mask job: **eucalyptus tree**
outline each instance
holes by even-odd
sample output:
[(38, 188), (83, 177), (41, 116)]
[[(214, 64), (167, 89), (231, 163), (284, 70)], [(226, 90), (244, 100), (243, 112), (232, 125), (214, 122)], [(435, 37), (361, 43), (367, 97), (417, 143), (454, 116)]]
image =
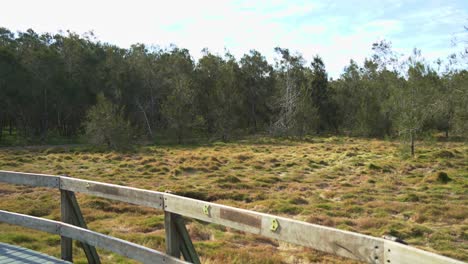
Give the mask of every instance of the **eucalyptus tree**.
[(220, 56), (210, 53), (207, 49), (203, 49), (204, 54), (198, 61), (195, 68), (195, 100), (196, 106), (205, 121), (205, 132), (212, 134), (216, 132), (216, 125), (218, 102), (218, 95), (217, 90), (219, 86), (219, 81), (222, 75), (221, 68), (225, 61)]
[(274, 49), (280, 57), (276, 64), (276, 80), (277, 100), (275, 105), (278, 116), (272, 127), (272, 131), (274, 134), (287, 135), (293, 135), (297, 126), (297, 122), (296, 115), (298, 111), (299, 100), (301, 97), (301, 90), (305, 90), (302, 88), (307, 85), (304, 67), (304, 60), (301, 55), (292, 55), (288, 49), (283, 49), (278, 47)]
[(15, 47), (14, 34), (5, 28), (0, 28), (0, 105), (3, 107), (0, 107), (0, 140), (1, 142), (4, 127), (8, 124), (10, 128), (9, 129), (10, 135), (12, 132), (12, 121), (15, 117), (16, 100), (17, 98), (15, 95), (16, 91), (21, 84), (21, 81), (25, 79), (23, 75), (24, 71), (18, 61), (14, 53)]
[(54, 89), (57, 94), (57, 99), (54, 103), (55, 107), (55, 119), (54, 127), (60, 135), (65, 136), (75, 135), (79, 132), (82, 120), (86, 114), (86, 110), (92, 105), (95, 99), (95, 95), (99, 89), (99, 81), (96, 73), (96, 69), (99, 64), (99, 44), (94, 43), (92, 37), (91, 33), (82, 37), (74, 32), (68, 32), (67, 35), (57, 34), (53, 36), (54, 41), (50, 48), (56, 50), (62, 67), (60, 70), (60, 81)]
[(307, 95), (311, 97), (313, 106), (315, 107), (317, 112), (319, 121), (317, 127), (316, 125), (317, 132), (324, 131), (330, 129), (337, 131), (337, 120), (336, 116), (337, 112), (336, 106), (332, 99), (331, 91), (329, 87), (328, 79), (328, 75), (326, 71), (325, 66), (321, 57), (317, 55), (313, 59), (311, 63), (311, 68), (312, 72), (310, 84), (310, 94)]
[(141, 122), (136, 122), (146, 131), (146, 135), (151, 139), (153, 138), (154, 130), (157, 125), (162, 101), (161, 89), (161, 79), (158, 70), (160, 69), (159, 65), (160, 51), (156, 50), (152, 52), (143, 44), (136, 44), (131, 46), (127, 52), (125, 61), (129, 70), (131, 84), (129, 88), (127, 99), (129, 104), (134, 112), (133, 119), (136, 120), (141, 120)]
[(299, 88), (299, 95), (297, 99), (296, 105), (296, 109), (294, 115), (294, 122), (293, 133), (301, 138), (306, 135), (312, 133), (319, 132), (320, 121), (319, 109), (317, 105), (314, 101), (314, 87), (312, 84), (314, 81), (315, 76), (314, 71), (310, 69), (305, 67), (303, 70), (305, 79), (301, 84)]
[(450, 88), (447, 92), (448, 96), (452, 99), (445, 104), (451, 107), (449, 108), (453, 111), (450, 120), (450, 127), (458, 135), (466, 138), (468, 134), (468, 70), (462, 70), (455, 72), (451, 75), (449, 80), (450, 84)]
[(432, 70), (417, 52), (407, 60), (391, 49), (391, 42), (383, 41), (373, 45), (374, 54), (360, 66), (352, 60), (338, 79), (329, 81), (324, 63), (318, 55), (307, 65), (301, 55), (292, 53), (287, 49), (275, 48), (278, 55), (275, 66), (271, 66), (259, 52), (252, 50), (238, 61), (229, 53), (222, 56), (204, 50), (203, 56), (195, 63), (188, 51), (172, 46), (166, 49), (136, 44), (127, 49), (100, 42), (90, 33), (81, 36), (72, 32), (53, 34), (39, 34), (31, 30), (15, 33), (0, 27), (0, 139), (6, 126), (24, 138), (43, 141), (52, 136), (72, 137), (83, 132), (86, 113), (96, 102), (96, 94), (101, 94), (120, 110), (119, 114), (143, 135), (153, 139), (159, 133), (167, 133), (176, 136), (179, 142), (198, 132), (226, 140), (238, 134), (263, 132), (268, 129), (275, 134), (301, 136), (313, 133), (331, 132), (367, 136), (407, 136), (414, 154), (414, 140), (423, 132), (430, 132), (436, 129), (455, 135), (466, 135), (468, 130), (468, 79), (465, 64), (466, 54), (457, 54), (449, 58), (449, 63), (456, 63), (444, 72)]
[(223, 141), (230, 139), (239, 128), (239, 120), (241, 117), (241, 101), (238, 99), (241, 98), (241, 70), (234, 56), (227, 52), (223, 61), (220, 66), (219, 73), (219, 79), (215, 82), (214, 91), (215, 93), (213, 109), (215, 116), (214, 124), (216, 130), (216, 134), (220, 136)]
[(358, 110), (361, 104), (359, 95), (361, 88), (361, 76), (360, 69), (356, 62), (351, 59), (349, 65), (344, 68), (344, 71), (338, 79), (334, 80), (331, 84), (333, 91), (333, 100), (336, 104), (338, 109), (336, 117), (342, 133), (349, 134), (354, 134), (356, 129), (357, 120), (356, 118)]
[(132, 134), (130, 123), (125, 117), (122, 107), (113, 103), (101, 93), (97, 95), (95, 106), (94, 104), (88, 111), (85, 125), (85, 130), (88, 141), (92, 144), (97, 145), (103, 145), (113, 149), (124, 149), (129, 147)]
[(406, 76), (407, 80), (404, 84), (404, 86), (394, 90), (392, 100), (395, 112), (395, 123), (399, 135), (406, 136), (409, 140), (411, 157), (415, 155), (415, 141), (417, 136), (423, 129), (424, 124), (432, 117), (436, 108), (435, 88), (433, 79), (438, 75), (421, 59), (420, 51), (415, 50), (412, 56), (407, 59), (407, 69)]
[(31, 78), (31, 82), (28, 86), (19, 88), (29, 90), (24, 96), (31, 98), (31, 102), (23, 109), (21, 109), (23, 116), (22, 120), (24, 128), (29, 128), (33, 130), (26, 129), (23, 131), (28, 135), (35, 136), (39, 136), (41, 140), (45, 140), (55, 118), (50, 115), (55, 112), (56, 104), (58, 97), (57, 91), (54, 88), (61, 84), (63, 80), (62, 75), (63, 64), (57, 51), (52, 45), (54, 42), (53, 36), (47, 33), (40, 35), (30, 29), (25, 32), (20, 32), (17, 41), (18, 45), (17, 52), (21, 65), (25, 68)]
[(178, 143), (182, 143), (184, 137), (190, 133), (193, 135), (194, 130), (198, 129), (203, 124), (203, 120), (198, 113), (195, 104), (195, 93), (193, 75), (194, 67), (194, 63), (187, 49), (178, 49), (176, 48), (171, 51), (168, 62), (165, 66), (169, 72), (167, 79), (170, 84), (170, 92), (166, 99), (162, 105), (162, 113), (165, 119), (167, 119), (168, 127), (170, 130), (174, 131), (178, 141)]
[(251, 50), (249, 54), (245, 54), (240, 61), (243, 83), (241, 88), (243, 94), (241, 98), (243, 101), (245, 113), (244, 114), (247, 118), (247, 125), (251, 131), (255, 133), (260, 129), (268, 125), (271, 118), (271, 98), (273, 94), (274, 79), (273, 74), (273, 67), (269, 64), (264, 56), (259, 52), (255, 50)]

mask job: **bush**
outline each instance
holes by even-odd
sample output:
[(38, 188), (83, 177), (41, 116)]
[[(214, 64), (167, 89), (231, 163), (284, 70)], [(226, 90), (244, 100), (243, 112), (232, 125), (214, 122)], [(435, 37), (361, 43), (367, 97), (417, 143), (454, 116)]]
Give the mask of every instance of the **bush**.
[(433, 183), (446, 184), (453, 180), (450, 178), (446, 172), (441, 171), (441, 172), (427, 176), (425, 179), (426, 182)]
[(454, 158), (455, 156), (452, 152), (445, 150), (441, 150), (443, 151), (440, 151), (434, 154), (435, 157), (438, 158)]
[(86, 137), (90, 144), (101, 146), (106, 146), (113, 149), (125, 149), (130, 146), (131, 134), (131, 127), (129, 122), (124, 117), (123, 110), (104, 97), (103, 93), (97, 96), (97, 104), (90, 108), (87, 114), (87, 120), (85, 124)]
[(439, 172), (437, 176), (437, 181), (441, 183), (445, 184), (451, 181), (452, 180), (448, 175), (447, 173), (443, 172)]

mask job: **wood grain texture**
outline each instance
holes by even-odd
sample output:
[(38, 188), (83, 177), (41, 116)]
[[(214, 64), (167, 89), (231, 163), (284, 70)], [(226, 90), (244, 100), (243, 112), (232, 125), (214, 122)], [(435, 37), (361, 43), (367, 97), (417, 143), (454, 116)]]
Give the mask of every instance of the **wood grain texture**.
[(59, 188), (60, 177), (58, 176), (42, 174), (28, 173), (17, 172), (7, 171), (0, 170), (0, 182), (8, 183), (13, 184), (27, 185), (31, 186), (40, 187)]
[(175, 223), (177, 230), (178, 235), (179, 233), (180, 239), (180, 248), (185, 260), (195, 264), (199, 264), (201, 263), (197, 253), (191, 239), (187, 229), (185, 225), (185, 222), (182, 216), (178, 215), (177, 215), (175, 219)]
[[(56, 186), (55, 180), (59, 179), (59, 186), (61, 190), (75, 191), (115, 200), (161, 209), (168, 213), (178, 214), (208, 222), (222, 225), (243, 231), (315, 249), (348, 258), (370, 263), (421, 263), (464, 263), (459, 261), (383, 239), (313, 224), (282, 217), (231, 207), (170, 194), (116, 185), (78, 179), (38, 174), (32, 174), (0, 171), (0, 181), (18, 184), (25, 184), (52, 187)], [(35, 229), (52, 231), (55, 225), (44, 221), (37, 225), (27, 219), (19, 218), (20, 225), (35, 227)], [(277, 221), (279, 226), (274, 231), (270, 228), (273, 220)], [(5, 222), (11, 221), (10, 217), (0, 213), (0, 222), (3, 216)]]
[(167, 255), (158, 251), (133, 243), (120, 239), (95, 232), (85, 229), (66, 224), (61, 225), (61, 235), (69, 237), (73, 239), (81, 241), (93, 246), (105, 249), (116, 253), (126, 257), (134, 259), (143, 263), (188, 263), (184, 261)]
[[(370, 263), (383, 263), (383, 239), (373, 237), (312, 224), (281, 217), (215, 204), (169, 194), (164, 194), (165, 204), (164, 202), (165, 210), (212, 223), (220, 224), (229, 227), (295, 244), (312, 248), (337, 255)], [(279, 223), (279, 228), (275, 231), (270, 230), (271, 223), (275, 218)], [(210, 212), (207, 216), (203, 211), (204, 205), (209, 205)]]
[[(258, 215), (258, 213), (246, 210), (225, 206), (193, 199), (170, 194), (164, 193), (164, 210), (186, 216), (212, 223), (220, 224), (240, 230), (256, 234), (260, 234), (260, 226), (254, 226), (250, 225), (230, 219), (221, 218), (221, 209), (229, 211), (233, 214), (244, 214), (252, 216)], [(207, 214), (203, 213), (203, 208), (205, 205), (209, 205), (209, 213)]]
[(24, 227), (41, 231), (53, 234), (60, 234), (60, 222), (50, 220), (32, 216), (15, 213), (2, 210), (0, 210), (0, 222)]
[(42, 253), (25, 248), (0, 242), (0, 264), (35, 264), (39, 263), (56, 264), (70, 264), (70, 263)]
[(182, 263), (187, 263), (187, 262), (177, 259), (155, 250), (133, 243), (120, 239), (102, 234), (82, 228), (56, 221), (36, 217), (4, 211), (0, 210), (0, 222), (21, 226), (67, 237), (94, 246), (108, 250), (144, 263), (167, 263), (171, 264)]
[(177, 258), (180, 258), (180, 243), (181, 243), (179, 234), (178, 234), (175, 221), (177, 216), (176, 214), (165, 212), (164, 217), (164, 224), (166, 239), (166, 252), (167, 254)]
[[(81, 212), (81, 210), (75, 195), (73, 192), (69, 191), (65, 191), (61, 190), (61, 192), (65, 192), (68, 203), (70, 203), (71, 207), (72, 217), (72, 224), (79, 227), (83, 228), (88, 229), (87, 225)], [(101, 262), (98, 254), (95, 248), (96, 247), (94, 247), (82, 242), (80, 242), (81, 246), (84, 251), (88, 261), (88, 264), (100, 264)]]
[(384, 255), (385, 263), (396, 264), (394, 263), (403, 264), (462, 264), (466, 262), (456, 260), (412, 247), (391, 241), (385, 240), (384, 245)]
[(123, 186), (113, 184), (109, 184), (92, 181), (64, 177), (60, 177), (60, 189), (88, 194), (109, 199), (145, 206), (158, 209), (162, 209), (163, 203), (163, 193)]
[(231, 221), (243, 224), (257, 228), (261, 228), (261, 219), (262, 218), (257, 215), (243, 212), (240, 212), (236, 210), (231, 210), (227, 208), (220, 208), (220, 218)]
[[(69, 200), (68, 198), (67, 191), (60, 190), (61, 204), (60, 203), (61, 212), (61, 222), (64, 223), (72, 224), (73, 222), (73, 210), (72, 205)], [(73, 262), (73, 248), (72, 241), (69, 237), (61, 236), (61, 259), (66, 261)]]

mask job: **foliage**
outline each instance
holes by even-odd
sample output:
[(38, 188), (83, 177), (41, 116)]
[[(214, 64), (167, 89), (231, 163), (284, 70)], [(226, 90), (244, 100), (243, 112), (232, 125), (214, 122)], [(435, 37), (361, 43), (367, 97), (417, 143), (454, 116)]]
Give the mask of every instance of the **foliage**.
[(7, 29), (0, 28), (0, 144), (11, 142), (49, 142), (54, 138), (74, 139), (82, 135), (87, 112), (95, 103), (96, 96), (102, 93), (121, 110), (139, 136), (152, 140), (161, 140), (161, 135), (167, 135), (179, 142), (199, 137), (227, 141), (236, 137), (269, 132), (273, 135), (303, 137), (319, 134), (341, 134), (370, 137), (390, 137), (401, 136), (419, 140), (423, 134), (442, 132), (445, 136), (464, 137), (468, 132), (468, 73), (460, 65), (466, 57), (456, 53), (446, 61), (439, 60), (436, 64), (424, 61), (417, 52), (406, 59), (392, 50), (390, 41), (382, 41), (371, 46), (374, 53), (361, 64), (351, 61), (339, 78), (334, 80), (329, 77), (323, 61), (319, 55), (309, 58), (284, 48), (276, 48), (277, 58), (275, 65), (270, 64), (260, 52), (253, 50), (238, 60), (228, 52), (223, 55), (214, 54), (205, 49), (199, 61), (194, 61), (188, 50), (172, 46), (166, 49), (138, 44), (126, 49), (98, 41), (92, 33), (81, 35), (70, 32), (55, 34), (39, 34), (30, 29), (24, 32), (13, 33)]
[(87, 114), (87, 120), (85, 124), (85, 129), (87, 138), (91, 144), (98, 145), (104, 145), (113, 149), (125, 149), (130, 146), (131, 134), (131, 128), (129, 122), (125, 120), (123, 110), (104, 97), (104, 94), (99, 94), (97, 98), (97, 104), (91, 107)]
[(163, 115), (167, 120), (169, 130), (174, 130), (178, 143), (182, 143), (184, 136), (203, 125), (203, 118), (197, 114), (195, 104), (195, 91), (192, 77), (193, 67), (193, 63), (187, 50), (180, 50), (176, 49), (173, 50), (169, 59), (170, 61), (169, 76), (168, 81), (171, 82), (172, 90), (165, 101), (162, 104), (161, 111)]

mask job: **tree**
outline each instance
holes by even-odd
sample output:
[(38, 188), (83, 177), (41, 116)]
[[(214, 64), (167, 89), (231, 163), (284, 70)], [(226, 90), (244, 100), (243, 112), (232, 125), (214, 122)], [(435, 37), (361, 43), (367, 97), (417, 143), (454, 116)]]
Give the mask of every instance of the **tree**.
[(162, 69), (164, 60), (163, 55), (159, 49), (152, 52), (143, 44), (132, 45), (127, 52), (127, 57), (123, 65), (127, 64), (131, 86), (126, 87), (126, 95), (128, 102), (128, 106), (135, 110), (134, 120), (139, 120), (138, 124), (145, 129), (148, 138), (152, 139), (157, 126), (161, 124), (162, 115), (161, 110), (164, 96), (166, 96), (164, 92), (165, 82), (164, 73)]
[(304, 86), (307, 85), (304, 70), (304, 60), (301, 55), (291, 55), (289, 50), (277, 47), (275, 50), (281, 57), (277, 62), (276, 71), (276, 81), (278, 94), (276, 106), (278, 113), (277, 119), (273, 125), (272, 130), (273, 134), (288, 135), (294, 135), (298, 126), (296, 116), (298, 112), (298, 104), (301, 94), (301, 90), (304, 91)]
[(102, 93), (97, 96), (97, 103), (88, 110), (85, 126), (86, 136), (90, 143), (94, 145), (104, 145), (113, 149), (124, 149), (129, 147), (132, 134), (130, 123), (125, 119), (123, 110), (106, 98)]
[(225, 54), (225, 59), (217, 55), (212, 54), (205, 49), (204, 51), (205, 55), (199, 60), (195, 70), (196, 92), (196, 101), (197, 107), (205, 122), (206, 133), (220, 137), (224, 141), (228, 140), (233, 134), (239, 123), (239, 110), (241, 103), (239, 95), (241, 82), (241, 70), (234, 57), (228, 53)]
[(344, 67), (344, 72), (339, 79), (335, 80), (331, 85), (334, 92), (333, 97), (338, 109), (337, 118), (341, 128), (345, 134), (355, 133), (355, 126), (357, 122), (356, 114), (360, 105), (360, 96), (358, 95), (362, 86), (361, 83), (361, 78), (359, 66), (357, 65), (355, 61), (351, 60), (349, 66)]
[(98, 78), (95, 70), (98, 66), (99, 58), (96, 52), (100, 47), (92, 42), (92, 32), (82, 37), (75, 33), (68, 31), (66, 35), (57, 34), (53, 36), (54, 41), (50, 48), (56, 50), (58, 58), (62, 66), (59, 73), (60, 78), (57, 80), (55, 89), (56, 99), (54, 102), (55, 112), (53, 122), (53, 127), (60, 136), (69, 136), (76, 135), (79, 131), (83, 117), (86, 115), (86, 110), (94, 103), (98, 82)]
[[(313, 100), (313, 87), (306, 82), (301, 85), (300, 90), (300, 95), (297, 100), (296, 110), (294, 115), (295, 123), (294, 130), (294, 134), (301, 138), (306, 135), (319, 130), (320, 124), (320, 117), (319, 110)], [(313, 78), (313, 73), (309, 71), (306, 71), (306, 76), (309, 80)]]
[(308, 94), (311, 98), (319, 121), (317, 128), (317, 133), (325, 130), (329, 128), (333, 128), (336, 132), (337, 128), (336, 115), (336, 109), (335, 104), (331, 101), (330, 91), (328, 83), (328, 76), (322, 59), (318, 55), (313, 58), (311, 65), (312, 69), (312, 74), (310, 84), (310, 94)]
[(407, 81), (404, 86), (394, 92), (393, 101), (396, 119), (395, 122), (396, 123), (399, 135), (405, 136), (409, 136), (410, 151), (412, 157), (415, 153), (415, 143), (416, 137), (422, 130), (423, 126), (428, 119), (433, 115), (435, 107), (434, 88), (432, 78), (436, 73), (420, 59), (420, 52), (416, 49), (412, 56), (408, 58), (407, 65), (408, 65), (407, 76)]
[(62, 63), (56, 50), (51, 46), (54, 42), (53, 37), (48, 33), (40, 35), (30, 29), (26, 32), (20, 33), (18, 39), (19, 45), (18, 50), (21, 63), (28, 72), (34, 82), (34, 89), (31, 89), (29, 94), (36, 98), (33, 103), (35, 110), (32, 114), (36, 116), (26, 122), (33, 124), (33, 135), (38, 137), (44, 142), (50, 129), (52, 121), (50, 113), (55, 112), (55, 103), (57, 99), (56, 89), (54, 89), (60, 81), (62, 74)]
[(450, 109), (453, 111), (451, 116), (450, 123), (450, 128), (453, 128), (453, 131), (459, 135), (464, 136), (468, 135), (468, 70), (462, 70), (453, 74), (450, 79), (451, 84), (448, 93), (451, 99), (450, 101), (447, 101), (447, 105), (451, 105)]
[(225, 56), (226, 60), (221, 63), (219, 71), (219, 78), (215, 86), (215, 98), (213, 110), (216, 118), (214, 123), (217, 133), (223, 141), (227, 141), (232, 136), (234, 131), (239, 127), (239, 120), (240, 94), (239, 96), (240, 88), (240, 76), (241, 72), (238, 64), (234, 57), (230, 53), (226, 53)]
[[(85, 133), (89, 109), (96, 108), (97, 94), (103, 94), (114, 105), (110, 109), (129, 122), (137, 135), (153, 139), (159, 134), (171, 134), (180, 142), (194, 133), (227, 140), (236, 135), (267, 132), (277, 135), (298, 136), (326, 132), (343, 133), (356, 136), (377, 137), (400, 135), (409, 138), (414, 152), (414, 140), (422, 134), (443, 131), (446, 135), (465, 136), (468, 130), (467, 88), (466, 49), (449, 57), (446, 71), (434, 70), (416, 53), (408, 61), (391, 49), (391, 42), (382, 41), (372, 45), (373, 55), (361, 64), (352, 61), (337, 80), (329, 79), (323, 60), (317, 54), (308, 65), (301, 55), (282, 48), (275, 49), (278, 56), (274, 68), (258, 51), (252, 50), (238, 61), (230, 53), (220, 56), (204, 50), (203, 56), (195, 63), (188, 51), (172, 45), (168, 49), (136, 44), (127, 49), (98, 41), (91, 32), (81, 35), (68, 31), (55, 34), (39, 34), (30, 29), (24, 32), (13, 33), (7, 29), (0, 27), (0, 127), (0, 140), (8, 126), (8, 132), (28, 141), (44, 142), (53, 137), (69, 138)], [(440, 61), (439, 68), (446, 64)]]
[(184, 137), (189, 131), (193, 132), (194, 129), (203, 124), (203, 118), (198, 115), (195, 106), (195, 94), (192, 75), (193, 75), (193, 62), (187, 50), (174, 49), (171, 53), (171, 57), (169, 67), (171, 73), (169, 79), (171, 86), (171, 92), (167, 98), (163, 103), (162, 108), (162, 113), (167, 120), (169, 129), (174, 130), (179, 144), (182, 143)]
[(273, 69), (267, 62), (265, 57), (255, 50), (251, 50), (249, 54), (244, 55), (240, 61), (243, 81), (243, 98), (242, 96), (245, 111), (243, 115), (247, 116), (247, 125), (254, 133), (258, 131), (258, 129), (263, 128), (268, 124), (271, 117), (271, 110), (269, 104), (272, 94), (272, 87), (274, 86)]

